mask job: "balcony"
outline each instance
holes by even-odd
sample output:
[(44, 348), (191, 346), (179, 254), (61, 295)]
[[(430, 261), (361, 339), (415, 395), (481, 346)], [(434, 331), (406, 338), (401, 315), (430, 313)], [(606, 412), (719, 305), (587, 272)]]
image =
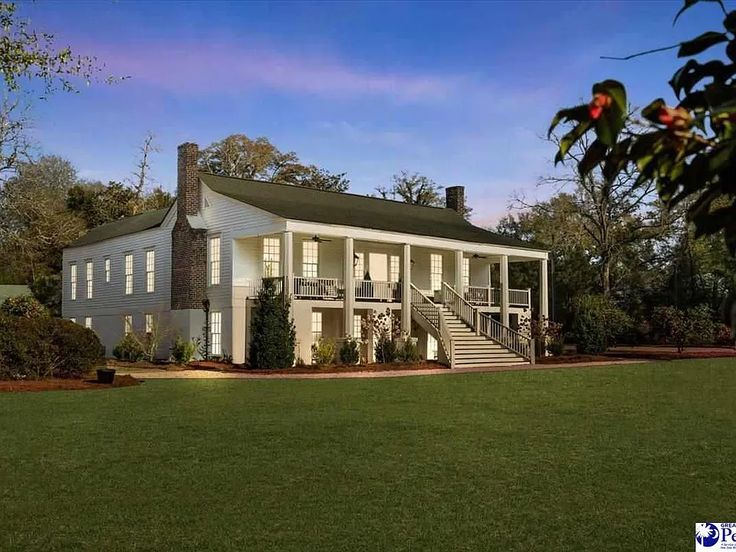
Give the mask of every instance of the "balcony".
[[(472, 286), (465, 288), (465, 300), (469, 303), (475, 306), (500, 306), (501, 291), (500, 288)], [(530, 307), (531, 303), (530, 298), (530, 289), (509, 289), (509, 306), (516, 307)]]
[(401, 284), (396, 282), (377, 281), (367, 280), (355, 280), (355, 297), (357, 301), (370, 301), (393, 302), (401, 302)]
[(294, 277), (294, 297), (298, 299), (311, 299), (334, 300), (344, 298), (344, 286), (342, 280), (334, 278)]

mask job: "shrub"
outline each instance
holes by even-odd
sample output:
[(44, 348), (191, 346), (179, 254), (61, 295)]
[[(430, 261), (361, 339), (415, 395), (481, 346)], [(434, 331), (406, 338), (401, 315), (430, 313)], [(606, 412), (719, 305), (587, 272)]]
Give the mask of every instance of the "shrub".
[(734, 336), (732, 330), (728, 325), (721, 323), (716, 323), (714, 330), (714, 344), (722, 346), (733, 346), (735, 341)]
[(113, 348), (113, 355), (116, 359), (121, 360), (135, 362), (142, 360), (145, 355), (144, 349), (132, 333), (127, 333), (119, 343)]
[(47, 317), (35, 318), (0, 315), (0, 326), (3, 330), (0, 334), (0, 379), (13, 379), (57, 377), (62, 378), (79, 378), (88, 373), (102, 356), (102, 345), (94, 332), (69, 321)]
[(535, 354), (542, 355), (547, 352), (555, 356), (562, 355), (564, 348), (564, 336), (562, 324), (555, 322), (543, 317), (541, 321), (530, 318), (525, 318), (520, 322), (518, 332), (535, 340)]
[(348, 336), (342, 344), (339, 351), (340, 362), (347, 365), (356, 364), (359, 362), (360, 358), (359, 342), (355, 339)]
[(279, 369), (291, 367), (294, 363), (296, 335), (294, 324), (290, 316), (289, 302), (284, 300), (283, 294), (276, 294), (276, 282), (272, 279), (264, 279), (262, 288), (258, 295), (251, 325), (251, 338), (249, 358), (250, 366), (255, 369)]
[(408, 337), (404, 341), (402, 347), (397, 350), (396, 356), (399, 361), (404, 362), (417, 362), (421, 360), (421, 356), (417, 345), (414, 340)]
[(400, 321), (389, 308), (385, 312), (377, 314), (373, 312), (366, 318), (363, 325), (364, 337), (368, 338), (372, 335), (376, 342), (375, 351), (376, 362), (381, 363), (388, 363), (395, 362), (397, 357), (397, 349), (394, 340), (401, 336), (400, 327)]
[(21, 295), (23, 296), (11, 297), (4, 300), (0, 307), (0, 312), (7, 315), (16, 316), (27, 318), (47, 317), (49, 313), (45, 306), (31, 295)]
[(397, 347), (392, 337), (385, 335), (380, 335), (376, 342), (375, 353), (376, 362), (381, 363), (391, 363), (397, 361)]
[(320, 337), (318, 341), (312, 344), (312, 354), (313, 362), (318, 365), (326, 365), (331, 364), (335, 361), (336, 347), (334, 341), (323, 337)]
[(632, 321), (628, 315), (616, 306), (607, 298), (601, 295), (584, 295), (575, 300), (574, 313), (573, 332), (576, 342), (578, 352), (587, 354), (604, 352), (610, 346), (614, 344), (618, 338), (627, 332), (632, 325)]
[(679, 353), (688, 345), (702, 345), (712, 343), (714, 338), (714, 326), (711, 318), (712, 314), (710, 309), (705, 305), (700, 305), (684, 311), (674, 306), (663, 306), (655, 308), (653, 314), (653, 324), (665, 341), (676, 346)]
[(194, 356), (197, 346), (195, 342), (191, 340), (185, 340), (178, 336), (177, 335), (171, 348), (171, 353), (173, 360), (179, 364), (185, 364), (190, 362)]

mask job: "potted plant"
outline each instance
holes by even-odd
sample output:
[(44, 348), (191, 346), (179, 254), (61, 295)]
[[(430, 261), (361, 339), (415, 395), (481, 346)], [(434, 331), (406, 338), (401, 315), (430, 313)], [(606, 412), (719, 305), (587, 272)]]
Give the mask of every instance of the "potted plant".
[(112, 368), (104, 368), (100, 368), (96, 370), (97, 375), (97, 379), (98, 383), (105, 384), (113, 384), (116, 370)]

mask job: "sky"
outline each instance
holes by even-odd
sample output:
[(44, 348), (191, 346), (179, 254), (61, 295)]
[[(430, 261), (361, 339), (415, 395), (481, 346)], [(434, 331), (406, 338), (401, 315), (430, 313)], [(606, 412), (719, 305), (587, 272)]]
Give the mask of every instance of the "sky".
[(588, 101), (593, 82), (612, 77), (626, 83), (632, 104), (639, 107), (660, 96), (674, 103), (667, 81), (680, 64), (672, 51), (625, 61), (600, 60), (601, 55), (620, 56), (681, 42), (709, 29), (718, 30), (723, 15), (715, 4), (697, 5), (672, 26), (680, 2), (655, 1), (545, 2), (181, 2), (50, 2), (20, 3), (20, 11), (36, 29), (53, 33), (58, 44), (98, 58), (106, 74), (130, 77), (116, 84), (93, 83), (76, 94), (57, 93), (33, 106), (33, 136), (41, 153), (61, 155), (73, 162), (82, 178), (123, 181), (133, 170), (137, 148), (148, 131), (153, 132), (162, 151), (153, 157), (152, 174), (157, 184), (174, 192), (176, 184), (176, 145), (189, 140), (203, 147), (232, 133), (267, 137), (282, 151), (295, 151), (303, 161), (349, 176), (351, 192), (368, 194), (402, 170), (424, 174), (442, 185), (464, 185), (475, 225), (491, 226), (507, 211), (512, 194), (540, 200), (552, 191), (536, 185), (540, 177), (553, 172), (554, 148), (542, 139), (553, 115), (560, 108)]

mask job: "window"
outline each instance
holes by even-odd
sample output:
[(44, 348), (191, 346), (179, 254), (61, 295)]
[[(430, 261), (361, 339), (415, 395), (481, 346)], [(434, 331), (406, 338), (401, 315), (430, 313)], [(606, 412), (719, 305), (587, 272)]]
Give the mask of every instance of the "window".
[(145, 332), (148, 334), (153, 333), (154, 329), (154, 321), (153, 314), (147, 313), (145, 315)]
[(391, 255), (389, 258), (389, 282), (399, 282), (400, 278), (400, 260), (399, 256), (395, 255)]
[(75, 317), (71, 317), (70, 319), (69, 317), (69, 321), (73, 323), (76, 323), (76, 319)]
[(312, 339), (315, 344), (322, 336), (322, 312), (316, 311), (312, 311)]
[(470, 287), (470, 258), (465, 257), (463, 260), (463, 267), (462, 280), (464, 289)]
[(279, 238), (266, 237), (263, 241), (263, 277), (278, 277), (280, 274), (280, 242)]
[(110, 258), (105, 258), (104, 262), (105, 282), (106, 283), (110, 283), (111, 279), (111, 262)]
[(317, 242), (310, 240), (303, 242), (302, 251), (303, 255), (302, 264), (302, 277), (317, 278), (318, 276), (318, 259), (319, 255)]
[(362, 335), (362, 316), (359, 314), (354, 314), (353, 319), (353, 332), (352, 334), (355, 339), (360, 339)]
[(431, 335), (427, 335), (427, 358), (430, 360), (438, 360), (438, 343), (436, 339)]
[(86, 269), (85, 273), (86, 285), (86, 298), (90, 300), (93, 296), (93, 261), (86, 261)]
[(84, 320), (84, 324), (85, 328), (90, 329), (92, 329), (92, 318), (90, 317), (85, 317)]
[(217, 356), (222, 354), (221, 338), (222, 328), (222, 323), (221, 312), (214, 311), (210, 313), (210, 342), (211, 354)]
[(221, 264), (221, 240), (220, 236), (214, 236), (209, 238), (209, 281), (210, 285), (216, 285), (220, 284)]
[(365, 273), (365, 260), (364, 253), (354, 253), (354, 278), (357, 280), (363, 280)]
[(124, 270), (125, 294), (129, 295), (133, 294), (133, 254), (126, 254), (124, 258)]
[(430, 254), (430, 282), (432, 291), (439, 290), (442, 288), (443, 271), (442, 266), (442, 255), (438, 254)]
[(76, 300), (77, 292), (77, 267), (76, 263), (70, 265), (70, 300)]
[(132, 315), (125, 315), (124, 318), (124, 334), (127, 335), (133, 332), (133, 319)]
[(147, 250), (146, 253), (146, 291), (150, 293), (154, 292), (155, 286), (155, 250)]

